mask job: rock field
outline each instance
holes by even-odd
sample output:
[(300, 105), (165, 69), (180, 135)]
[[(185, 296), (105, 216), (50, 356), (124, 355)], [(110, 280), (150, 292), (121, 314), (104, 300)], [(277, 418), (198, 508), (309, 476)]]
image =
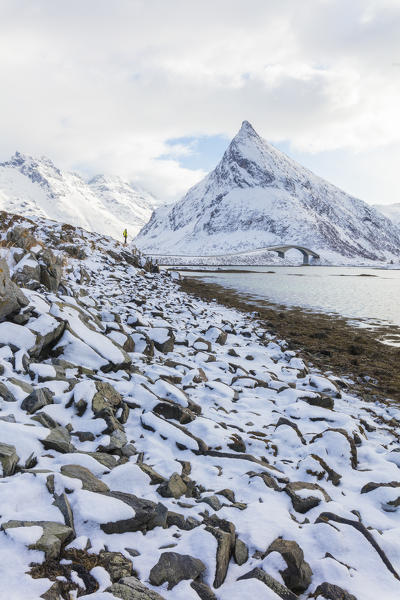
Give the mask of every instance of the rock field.
[(33, 221), (2, 212), (0, 222), (0, 599), (91, 600), (237, 600), (241, 599), (394, 600), (400, 597), (400, 410), (394, 402), (370, 403), (355, 395), (350, 381), (319, 373), (260, 325), (256, 317), (184, 294), (176, 274), (160, 273), (141, 257), (112, 239), (41, 219)]

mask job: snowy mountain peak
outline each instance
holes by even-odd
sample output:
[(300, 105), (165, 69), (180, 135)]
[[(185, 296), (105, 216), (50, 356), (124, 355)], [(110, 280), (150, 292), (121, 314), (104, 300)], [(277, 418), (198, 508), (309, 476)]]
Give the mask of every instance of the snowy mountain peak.
[(112, 236), (121, 239), (123, 229), (127, 228), (129, 237), (134, 236), (149, 219), (156, 201), (149, 193), (133, 188), (129, 183), (118, 177), (101, 175), (94, 177), (88, 184), (79, 175), (58, 169), (48, 157), (37, 158), (17, 152), (11, 159), (0, 164), (0, 209), (30, 217), (39, 216), (82, 227), (88, 230)]
[(349, 195), (311, 172), (260, 137), (248, 121), (244, 121), (239, 131), (232, 140), (219, 163), (213, 171), (188, 191), (184, 198), (172, 206), (157, 210), (135, 240), (138, 247), (147, 252), (174, 254), (206, 255), (245, 251), (284, 243), (308, 247), (321, 255), (323, 262), (349, 262), (398, 260), (400, 253), (400, 232), (391, 222), (369, 205)]
[(245, 137), (245, 136), (250, 137), (254, 137), (259, 138), (259, 136), (249, 121), (245, 120), (242, 123), (241, 127), (236, 137), (240, 136)]
[(0, 163), (0, 167), (8, 167), (16, 169), (21, 173), (29, 178), (32, 182), (37, 183), (42, 186), (48, 186), (48, 177), (62, 178), (62, 174), (61, 172), (48, 157), (44, 156), (38, 158), (16, 151), (9, 161)]

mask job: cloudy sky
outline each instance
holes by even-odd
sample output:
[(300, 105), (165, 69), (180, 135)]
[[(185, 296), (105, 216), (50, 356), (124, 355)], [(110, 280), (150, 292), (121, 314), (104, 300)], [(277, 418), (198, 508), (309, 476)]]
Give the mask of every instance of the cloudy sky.
[(370, 203), (400, 202), (398, 179), (400, 148), (400, 0), (0, 0), (0, 160), (6, 160), (15, 150), (36, 155), (49, 155), (57, 165), (89, 176), (101, 172), (119, 174), (145, 186), (167, 201), (178, 197), (217, 163), (231, 137), (236, 133), (245, 118), (251, 122), (259, 134), (319, 174)]

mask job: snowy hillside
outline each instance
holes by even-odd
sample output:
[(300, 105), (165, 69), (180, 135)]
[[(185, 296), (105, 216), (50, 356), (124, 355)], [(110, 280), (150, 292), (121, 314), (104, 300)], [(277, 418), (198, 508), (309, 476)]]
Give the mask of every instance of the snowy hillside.
[(399, 203), (395, 203), (387, 205), (374, 205), (374, 208), (379, 211), (392, 221), (395, 225), (400, 226), (400, 201)]
[[(396, 400), (384, 397), (378, 385), (365, 381), (361, 389), (352, 379), (318, 371), (254, 315), (189, 296), (169, 273), (144, 272), (141, 257), (131, 253), (115, 240), (39, 218), (32, 220), (4, 213), (0, 214), (0, 600), (274, 600), (398, 600), (400, 587), (399, 516), (400, 494), (400, 410)], [(328, 348), (321, 336), (321, 350)]]
[(127, 227), (130, 237), (134, 236), (149, 219), (154, 206), (155, 199), (148, 193), (136, 190), (127, 182), (117, 177), (96, 176), (88, 184), (77, 174), (61, 171), (49, 159), (44, 157), (37, 159), (17, 152), (9, 161), (0, 164), (0, 209), (30, 217), (40, 216), (79, 226), (91, 231), (102, 233), (121, 239), (123, 229)]
[(211, 254), (240, 251), (284, 243), (308, 246), (320, 254), (322, 262), (353, 262), (398, 260), (400, 253), (400, 232), (391, 222), (366, 203), (349, 195), (309, 171), (264, 141), (245, 120), (240, 130), (230, 144), (221, 161), (214, 170), (199, 183), (190, 189), (182, 200), (171, 206), (158, 209), (136, 239), (135, 244), (144, 251), (169, 254)]

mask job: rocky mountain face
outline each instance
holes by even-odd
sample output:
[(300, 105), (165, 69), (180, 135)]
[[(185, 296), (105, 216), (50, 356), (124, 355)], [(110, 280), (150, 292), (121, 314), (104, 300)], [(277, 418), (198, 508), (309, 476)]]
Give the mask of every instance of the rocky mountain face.
[(400, 260), (400, 233), (393, 223), (366, 203), (349, 195), (315, 175), (273, 147), (260, 137), (249, 123), (245, 121), (217, 166), (207, 177), (188, 191), (184, 198), (172, 206), (157, 209), (136, 239), (135, 244), (146, 252), (173, 254), (219, 254), (248, 250), (285, 243), (305, 246), (320, 254), (322, 262), (352, 262)]
[(49, 159), (44, 157), (37, 159), (17, 152), (9, 161), (0, 164), (0, 209), (30, 217), (39, 216), (82, 227), (88, 230), (121, 239), (122, 231), (127, 227), (129, 237), (135, 236), (140, 229), (149, 220), (156, 200), (148, 193), (134, 188), (127, 182), (117, 177), (99, 175), (87, 183), (77, 174), (61, 171)]
[(400, 203), (394, 203), (386, 205), (374, 205), (374, 208), (384, 215), (393, 222), (396, 226), (400, 227)]
[(391, 400), (371, 402), (355, 394), (351, 381), (318, 372), (287, 348), (287, 343), (271, 334), (256, 316), (202, 301), (184, 293), (175, 277), (158, 269), (111, 238), (40, 218), (33, 220), (2, 212), (0, 218), (0, 579), (9, 599), (65, 600), (78, 597), (84, 600), (229, 600), (237, 598), (372, 600), (397, 598), (400, 578), (399, 546), (400, 466), (399, 428), (400, 410)]

